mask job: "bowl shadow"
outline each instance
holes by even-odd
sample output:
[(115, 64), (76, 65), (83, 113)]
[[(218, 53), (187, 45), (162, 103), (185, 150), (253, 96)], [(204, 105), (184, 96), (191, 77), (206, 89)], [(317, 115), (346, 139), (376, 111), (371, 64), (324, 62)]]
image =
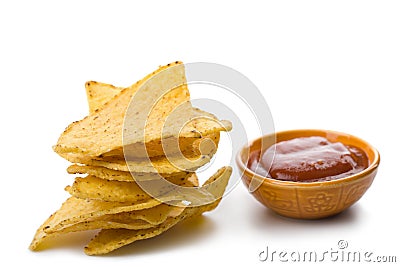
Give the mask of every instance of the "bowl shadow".
[(356, 204), (338, 214), (326, 218), (318, 219), (296, 219), (282, 216), (267, 208), (263, 207), (264, 209), (261, 213), (259, 209), (254, 215), (252, 223), (257, 229), (265, 229), (269, 234), (279, 236), (285, 235), (286, 236), (296, 236), (308, 231), (329, 230), (329, 229), (350, 227), (351, 225), (355, 225), (362, 221), (362, 215), (363, 209), (361, 205)]

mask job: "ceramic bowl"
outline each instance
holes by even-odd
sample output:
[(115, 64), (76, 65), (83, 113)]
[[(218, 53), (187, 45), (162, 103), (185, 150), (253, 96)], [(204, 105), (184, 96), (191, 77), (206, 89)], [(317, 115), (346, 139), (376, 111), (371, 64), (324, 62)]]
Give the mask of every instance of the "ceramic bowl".
[[(237, 164), (242, 174), (242, 180), (249, 190), (250, 193), (260, 202), (277, 213), (287, 217), (303, 219), (317, 219), (331, 216), (339, 213), (348, 208), (360, 199), (371, 185), (376, 175), (380, 159), (378, 151), (366, 142), (359, 138), (348, 134), (326, 130), (314, 130), (306, 129), (304, 130), (293, 130), (280, 132), (273, 134), (264, 136), (243, 147), (239, 152), (236, 159)], [(359, 173), (335, 180), (319, 182), (298, 182), (282, 181), (258, 175), (247, 167), (248, 158), (250, 153), (254, 151), (263, 151), (277, 142), (308, 136), (321, 136), (326, 138), (332, 142), (341, 142), (346, 145), (350, 145), (355, 146), (361, 149), (367, 154), (369, 161), (369, 165), (366, 169)]]

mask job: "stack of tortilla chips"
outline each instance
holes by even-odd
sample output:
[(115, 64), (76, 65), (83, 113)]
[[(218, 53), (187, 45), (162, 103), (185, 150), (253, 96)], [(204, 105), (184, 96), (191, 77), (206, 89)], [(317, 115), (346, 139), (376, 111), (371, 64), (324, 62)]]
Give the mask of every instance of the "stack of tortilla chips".
[(213, 209), (217, 206), (225, 190), (231, 174), (231, 167), (223, 167), (199, 188), (195, 170), (209, 162), (217, 149), (221, 131), (229, 131), (232, 125), (227, 121), (220, 121), (213, 115), (191, 106), (189, 93), (186, 81), (184, 65), (180, 62), (174, 62), (158, 69), (130, 87), (124, 88), (97, 82), (86, 82), (90, 114), (83, 119), (68, 126), (54, 147), (55, 152), (71, 162), (68, 172), (72, 174), (80, 174), (84, 177), (77, 177), (72, 185), (65, 188), (72, 195), (62, 204), (61, 208), (49, 217), (37, 231), (29, 249), (40, 250), (49, 238), (70, 232), (101, 229), (85, 248), (85, 254), (96, 255), (104, 254), (136, 241), (157, 236), (183, 220)]

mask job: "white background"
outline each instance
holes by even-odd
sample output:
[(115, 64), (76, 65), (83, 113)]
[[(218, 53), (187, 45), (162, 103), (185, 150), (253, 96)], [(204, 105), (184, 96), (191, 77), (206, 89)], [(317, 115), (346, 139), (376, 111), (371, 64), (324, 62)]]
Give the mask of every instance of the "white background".
[[(1, 1), (0, 5), (1, 167), (1, 265), (25, 263), (34, 266), (77, 264), (81, 266), (229, 266), (271, 265), (258, 261), (258, 253), (268, 246), (275, 250), (331, 250), (341, 238), (349, 242), (349, 249), (356, 251), (372, 251), (377, 255), (396, 255), (400, 262), (398, 205), (399, 201), (399, 99), (396, 95), (400, 88), (400, 1), (245, 1), (168, 1), (139, 3), (132, 1)], [(81, 119), (87, 112), (84, 84), (87, 80), (95, 80), (126, 86), (162, 65), (176, 60), (191, 62), (202, 61), (220, 63), (236, 69), (251, 79), (263, 93), (271, 109), (277, 130), (304, 128), (326, 128), (350, 133), (365, 139), (378, 148), (382, 160), (376, 180), (363, 198), (346, 212), (327, 220), (303, 221), (287, 219), (273, 214), (252, 198), (241, 183), (225, 198), (217, 209), (197, 220), (180, 225), (162, 236), (133, 244), (105, 257), (87, 257), (82, 249), (93, 233), (72, 235), (53, 249), (35, 253), (27, 249), (36, 229), (69, 195), (62, 189), (74, 179), (64, 171), (69, 164), (51, 150), (59, 135), (70, 122)]]

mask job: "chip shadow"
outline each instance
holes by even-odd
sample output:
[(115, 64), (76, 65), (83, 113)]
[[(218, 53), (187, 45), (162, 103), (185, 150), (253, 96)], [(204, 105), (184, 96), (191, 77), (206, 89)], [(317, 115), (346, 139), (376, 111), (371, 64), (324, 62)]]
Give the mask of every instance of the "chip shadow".
[[(286, 238), (289, 239), (299, 237), (303, 237), (305, 233), (318, 235), (334, 231), (340, 231), (337, 229), (350, 229), (362, 223), (363, 218), (363, 210), (362, 205), (356, 204), (340, 213), (326, 218), (309, 220), (303, 219), (295, 219), (282, 216), (264, 207), (260, 208), (254, 215), (251, 222), (254, 229), (257, 229), (269, 237), (282, 239)], [(264, 226), (268, 225), (268, 227)]]

